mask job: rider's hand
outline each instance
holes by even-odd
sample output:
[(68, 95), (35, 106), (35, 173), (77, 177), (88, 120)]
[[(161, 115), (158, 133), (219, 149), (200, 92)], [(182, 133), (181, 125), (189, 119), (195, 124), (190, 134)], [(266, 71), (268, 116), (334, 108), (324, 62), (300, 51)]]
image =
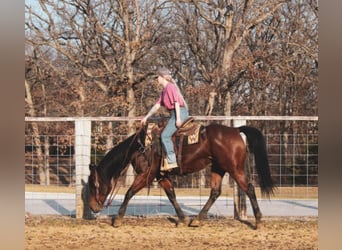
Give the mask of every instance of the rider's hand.
[(144, 125), (145, 125), (147, 121), (147, 117), (146, 116), (141, 120), (141, 124)]
[(182, 121), (177, 119), (176, 122), (176, 124), (177, 128), (181, 127), (182, 123)]

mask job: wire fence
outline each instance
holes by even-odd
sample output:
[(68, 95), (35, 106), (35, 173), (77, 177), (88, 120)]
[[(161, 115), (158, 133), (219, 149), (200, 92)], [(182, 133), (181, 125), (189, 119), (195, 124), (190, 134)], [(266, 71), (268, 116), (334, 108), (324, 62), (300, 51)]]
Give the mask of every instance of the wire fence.
[[(318, 199), (318, 121), (315, 119), (286, 121), (282, 120), (268, 120), (258, 121), (254, 119), (247, 120), (247, 125), (255, 126), (261, 129), (265, 136), (271, 171), (273, 177), (278, 187), (275, 198)], [(75, 153), (75, 137), (73, 123), (40, 121), (26, 121), (25, 146), (25, 192), (36, 193), (53, 193), (62, 195), (66, 193), (75, 194), (76, 180)], [(111, 147), (128, 137), (127, 130), (127, 120), (113, 121), (103, 121), (93, 120), (92, 122), (90, 162), (98, 163)], [(177, 196), (193, 196), (200, 197), (200, 206), (204, 205), (210, 191), (210, 184), (209, 179), (210, 169), (205, 169), (199, 172), (185, 176), (175, 176), (174, 180)], [(223, 187), (222, 198), (230, 199), (233, 195), (232, 183), (227, 174), (223, 181)], [(165, 198), (165, 196), (159, 187), (157, 182), (154, 182), (150, 190), (145, 189), (139, 194), (157, 196)], [(248, 171), (250, 180), (255, 184), (257, 183), (257, 175), (253, 166), (253, 155), (250, 155), (247, 160)], [(134, 175), (133, 171), (128, 171), (128, 176), (117, 195), (123, 195), (128, 188)], [(208, 117), (202, 117), (196, 120), (204, 124), (212, 122)], [(39, 128), (39, 135), (33, 133), (32, 126), (34, 122)], [(217, 116), (215, 122), (224, 124), (228, 121)], [(120, 197), (112, 206), (120, 206)], [(274, 133), (278, 131), (281, 126), (281, 133)]]

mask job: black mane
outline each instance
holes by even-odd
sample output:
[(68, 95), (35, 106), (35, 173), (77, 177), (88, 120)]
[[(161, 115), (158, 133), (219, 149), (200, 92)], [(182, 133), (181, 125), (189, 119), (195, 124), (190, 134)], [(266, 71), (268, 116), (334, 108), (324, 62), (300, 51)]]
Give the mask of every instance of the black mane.
[[(143, 129), (134, 134), (129, 137), (112, 148), (104, 157), (99, 163), (97, 168), (98, 172), (100, 172), (108, 178), (114, 177), (114, 178), (118, 177), (120, 173), (127, 165), (130, 161), (133, 154), (135, 152), (141, 147), (144, 142), (145, 138), (145, 133)], [(140, 139), (140, 144), (139, 142), (138, 142)]]

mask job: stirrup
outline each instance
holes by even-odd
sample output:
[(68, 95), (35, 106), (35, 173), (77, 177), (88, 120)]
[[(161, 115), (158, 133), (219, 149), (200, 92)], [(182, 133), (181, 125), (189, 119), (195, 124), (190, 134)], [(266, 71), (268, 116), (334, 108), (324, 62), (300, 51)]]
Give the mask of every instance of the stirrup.
[(167, 161), (167, 159), (164, 159), (164, 161), (160, 169), (160, 171), (170, 171), (175, 168), (178, 168), (178, 166), (177, 162), (171, 163), (169, 164)]

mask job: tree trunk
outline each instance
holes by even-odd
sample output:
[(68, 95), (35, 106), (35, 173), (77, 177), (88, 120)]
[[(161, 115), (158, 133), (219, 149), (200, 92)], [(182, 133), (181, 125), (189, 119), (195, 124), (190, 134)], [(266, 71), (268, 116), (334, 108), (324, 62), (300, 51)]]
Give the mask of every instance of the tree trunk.
[(205, 115), (209, 116), (213, 113), (212, 112), (215, 105), (215, 98), (217, 94), (216, 91), (211, 91), (209, 94), (208, 101), (205, 112)]
[[(44, 169), (45, 175), (46, 185), (50, 186), (50, 172), (49, 157), (50, 157), (49, 153), (50, 147), (49, 140), (48, 136), (44, 136)], [(43, 109), (43, 115), (46, 116), (47, 116), (47, 112), (46, 97), (45, 85), (43, 83), (42, 85), (43, 103), (44, 108)]]
[[(224, 105), (224, 115), (230, 117), (231, 115), (231, 105), (232, 103), (230, 91), (227, 91), (225, 98)], [(226, 126), (231, 126), (231, 120), (226, 120), (225, 123)]]
[(111, 122), (109, 122), (107, 128), (108, 126), (108, 135), (106, 141), (106, 153), (110, 151), (113, 147), (114, 146), (113, 143), (113, 123)]
[[(42, 148), (42, 144), (40, 139), (38, 123), (32, 122), (31, 127), (32, 127), (33, 135), (33, 142), (35, 146), (36, 144), (37, 164), (39, 175), (39, 183), (42, 185), (47, 185), (46, 172), (46, 170), (44, 166), (44, 160)], [(25, 100), (29, 108), (28, 112), (31, 117), (35, 117), (36, 115), (34, 108), (32, 97), (29, 84), (25, 79), (25, 84), (26, 96)]]
[[(45, 185), (50, 185), (50, 171), (49, 158), (50, 156), (49, 151), (50, 147), (49, 140), (48, 136), (44, 136), (44, 165), (45, 181)], [(57, 178), (59, 178), (58, 175)]]

